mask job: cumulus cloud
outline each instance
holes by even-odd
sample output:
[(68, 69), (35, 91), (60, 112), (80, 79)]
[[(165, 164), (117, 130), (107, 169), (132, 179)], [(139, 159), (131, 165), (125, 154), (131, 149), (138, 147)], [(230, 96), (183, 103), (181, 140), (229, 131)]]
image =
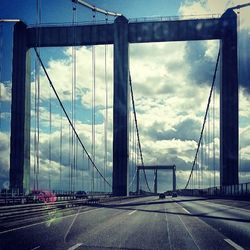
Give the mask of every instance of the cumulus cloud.
[[(249, 93), (250, 89), (249, 81), (250, 77), (249, 69), (250, 65), (250, 47), (249, 43), (250, 37), (249, 29), (250, 29), (249, 7), (248, 7), (235, 10), (238, 16), (238, 49), (239, 71), (239, 82)], [(181, 5), (179, 11), (181, 15), (198, 15), (204, 14), (210, 16), (213, 14), (219, 14), (220, 17), (228, 8), (243, 4), (242, 0), (233, 0), (229, 1), (225, 0), (220, 1), (210, 0), (205, 1), (184, 1)], [(198, 67), (193, 67), (193, 70), (191, 71), (191, 75), (194, 75), (194, 79), (202, 81), (202, 79), (206, 81), (213, 70), (213, 65), (208, 62), (212, 62), (215, 60), (218, 49), (219, 48), (215, 48), (215, 41), (211, 41), (207, 42), (203, 42), (198, 46), (191, 50), (191, 54), (196, 54), (194, 58), (188, 56), (192, 65), (196, 64), (201, 66), (203, 74), (197, 74), (196, 69), (198, 70)], [(200, 61), (200, 57), (198, 56), (203, 54), (205, 55)], [(210, 57), (206, 56), (210, 55)]]
[(0, 82), (1, 98), (1, 102), (10, 102), (11, 98), (11, 86), (9, 82), (5, 83)]
[(10, 144), (10, 137), (9, 133), (6, 133), (0, 132), (0, 189), (3, 188), (4, 188), (4, 183), (8, 180), (9, 174), (9, 162)]

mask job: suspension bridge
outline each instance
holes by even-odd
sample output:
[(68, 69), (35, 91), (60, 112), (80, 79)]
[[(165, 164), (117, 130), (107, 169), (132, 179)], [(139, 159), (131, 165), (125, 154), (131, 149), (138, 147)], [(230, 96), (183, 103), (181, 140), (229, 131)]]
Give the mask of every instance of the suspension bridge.
[[(56, 98), (68, 123), (72, 134), (71, 139), (70, 180), (72, 189), (72, 175), (75, 175), (75, 165), (76, 145), (82, 148), (83, 153), (87, 157), (88, 163), (95, 172), (110, 186), (110, 181), (106, 180), (104, 175), (99, 169), (95, 161), (95, 136), (96, 114), (95, 100), (96, 96), (95, 89), (95, 45), (114, 44), (114, 63), (113, 134), (113, 167), (112, 190), (114, 195), (122, 196), (127, 195), (127, 176), (129, 161), (129, 117), (129, 99), (132, 100), (138, 150), (142, 166), (144, 165), (133, 95), (132, 80), (129, 73), (129, 44), (136, 43), (200, 40), (221, 39), (220, 53), (218, 56), (213, 82), (215, 81), (219, 58), (221, 54), (221, 64), (220, 147), (220, 182), (221, 186), (238, 184), (238, 83), (237, 60), (237, 17), (233, 10), (228, 10), (219, 18), (190, 20), (144, 22), (131, 23), (123, 16), (118, 16), (112, 24), (75, 25), (73, 19), (73, 26), (46, 26), (28, 27), (21, 21), (16, 23), (14, 29), (13, 56), (11, 121), (10, 180), (10, 188), (23, 193), (30, 190), (30, 124), (31, 120), (30, 111), (30, 94), (29, 73), (30, 69), (28, 64), (30, 51), (33, 49), (37, 58), (37, 71), (43, 70), (51, 89), (50, 95)], [(92, 51), (93, 90), (92, 95), (92, 143), (91, 154), (86, 148), (76, 129), (75, 119), (76, 107), (74, 101), (76, 92), (76, 67), (75, 46), (93, 46)], [(66, 109), (41, 58), (39, 54), (40, 47), (52, 47), (72, 46), (72, 106), (70, 114)], [(36, 118), (35, 151), (37, 151), (35, 169), (36, 188), (38, 188), (39, 156), (39, 96), (40, 86), (36, 86), (35, 107)], [(213, 90), (212, 86), (199, 142), (187, 187), (193, 174), (203, 137), (203, 133), (209, 111), (209, 106)], [(51, 134), (51, 115), (49, 119), (49, 129)], [(51, 142), (48, 149), (51, 155)], [(35, 82), (39, 82), (38, 75)], [(49, 109), (51, 114), (51, 103)]]
[[(29, 204), (18, 205), (20, 209), (10, 202), (8, 211), (4, 206), (1, 215), (0, 240), (5, 249), (27, 248), (34, 249), (86, 249), (118, 248), (131, 249), (173, 249), (188, 248), (207, 249), (216, 246), (210, 243), (215, 242), (220, 249), (249, 249), (249, 201), (234, 202), (221, 199), (211, 200), (207, 197), (226, 197), (249, 198), (250, 183), (239, 183), (239, 89), (237, 38), (237, 15), (233, 10), (248, 6), (247, 4), (228, 9), (221, 17), (182, 19), (171, 20), (167, 18), (133, 21), (120, 14), (102, 9), (81, 0), (72, 2), (72, 23), (68, 24), (46, 25), (41, 23), (41, 7), (37, 5), (37, 24), (29, 25), (17, 19), (1, 19), (0, 28), (8, 22), (14, 22), (13, 40), (10, 149), (9, 188), (8, 192), (19, 199), (21, 203), (28, 203), (30, 191), (43, 189), (56, 190), (58, 197), (69, 195), (69, 200), (57, 203)], [(169, 165), (153, 164), (145, 161), (138, 117), (132, 73), (129, 60), (129, 48), (131, 44), (186, 41), (199, 41), (220, 40), (220, 45), (215, 62), (203, 120), (186, 184), (182, 188), (178, 182), (178, 166), (174, 161)], [(71, 84), (69, 83), (69, 97), (64, 98), (65, 93), (55, 79), (43, 54), (43, 48), (70, 47)], [(89, 110), (84, 113), (88, 114), (91, 139), (84, 136), (84, 127), (79, 122), (84, 111), (79, 111), (78, 99), (80, 95), (78, 79), (79, 70), (77, 56), (79, 48), (87, 47), (91, 61), (88, 65), (91, 77), (89, 96)], [(158, 174), (159, 170), (171, 170), (173, 189), (166, 193), (181, 196), (158, 199)], [(216, 80), (220, 82), (220, 117), (220, 129), (219, 162), (217, 162), (215, 139), (216, 130), (215, 119)], [(83, 6), (91, 10), (93, 14), (92, 23), (82, 24), (77, 23), (77, 11)], [(113, 95), (110, 102), (110, 75), (108, 63), (110, 50), (109, 45), (113, 46)], [(96, 72), (101, 63), (103, 74), (101, 81), (103, 85), (102, 104), (98, 103), (97, 83), (98, 79)], [(41, 158), (43, 152), (40, 144), (42, 140), (46, 140), (48, 161), (44, 162)], [(76, 199), (76, 193), (87, 189), (90, 199)], [(102, 45), (103, 62), (98, 61), (98, 45)], [(105, 15), (105, 20), (100, 23), (96, 20), (96, 12)], [(12, 237), (19, 239), (20, 234), (26, 240), (11, 245)], [(219, 185), (216, 185), (216, 169), (219, 165)], [(205, 176), (205, 165), (214, 170)], [(43, 234), (54, 240), (41, 240)], [(205, 187), (204, 178), (209, 178), (209, 185)], [(153, 170), (154, 178), (149, 178), (149, 170)], [(48, 117), (44, 118), (42, 113), (48, 110)], [(57, 132), (57, 141), (52, 135)], [(46, 166), (47, 171), (43, 171), (41, 166)], [(101, 109), (102, 117), (97, 116)], [(101, 148), (97, 145), (102, 139)], [(3, 45), (0, 41), (0, 52)], [(112, 125), (112, 136), (109, 129)], [(47, 137), (43, 137), (44, 129)], [(47, 176), (45, 184), (44, 172)]]

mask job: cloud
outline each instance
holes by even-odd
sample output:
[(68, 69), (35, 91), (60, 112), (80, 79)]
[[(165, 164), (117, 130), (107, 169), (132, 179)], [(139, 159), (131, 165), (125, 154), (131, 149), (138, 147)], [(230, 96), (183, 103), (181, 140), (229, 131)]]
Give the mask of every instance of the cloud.
[[(215, 61), (218, 49), (218, 43), (216, 47), (214, 41), (209, 41), (207, 42), (201, 42), (199, 46), (191, 44), (187, 45), (188, 48), (190, 48), (190, 54), (188, 55), (189, 63), (192, 67), (190, 74), (192, 78), (195, 82), (200, 83), (206, 82), (210, 83), (212, 79), (212, 74), (214, 70)], [(249, 31), (250, 27), (249, 7), (236, 10), (238, 16), (238, 44), (239, 76), (239, 82), (249, 93), (250, 89), (249, 81), (250, 77), (249, 69), (250, 65), (250, 41), (250, 35)], [(181, 5), (179, 12), (182, 15), (194, 15), (201, 14), (210, 15), (218, 13), (220, 17), (228, 8), (242, 4), (242, 0), (233, 1), (221, 0), (223, 1), (208, 0), (206, 1), (184, 1)], [(199, 65), (199, 67), (195, 67), (195, 65)], [(199, 74), (199, 72), (203, 72), (203, 74)]]
[(10, 102), (11, 98), (11, 86), (9, 82), (5, 83), (0, 82), (1, 96), (1, 102)]
[(9, 164), (10, 146), (10, 138), (9, 133), (6, 133), (0, 132), (0, 189), (5, 187), (3, 186), (9, 178)]

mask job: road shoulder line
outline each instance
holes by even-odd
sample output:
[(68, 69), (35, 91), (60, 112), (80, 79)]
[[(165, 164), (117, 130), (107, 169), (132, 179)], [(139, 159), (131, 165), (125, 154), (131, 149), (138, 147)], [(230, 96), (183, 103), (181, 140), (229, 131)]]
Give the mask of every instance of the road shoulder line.
[(138, 211), (136, 210), (133, 211), (127, 214), (130, 215), (131, 215), (135, 213), (136, 212)]
[(81, 246), (82, 245), (84, 244), (82, 243), (78, 243), (73, 246), (67, 249), (70, 250), (74, 250)]
[(243, 248), (237, 244), (233, 241), (229, 239), (224, 239), (226, 242), (237, 250), (244, 250), (244, 248)]

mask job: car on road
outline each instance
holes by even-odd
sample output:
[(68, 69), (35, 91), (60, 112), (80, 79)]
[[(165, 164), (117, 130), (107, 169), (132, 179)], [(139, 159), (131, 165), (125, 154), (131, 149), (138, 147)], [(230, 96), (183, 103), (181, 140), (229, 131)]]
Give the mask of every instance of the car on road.
[(75, 194), (76, 199), (87, 199), (88, 197), (87, 193), (84, 191), (77, 191)]
[(165, 197), (165, 193), (160, 193), (159, 195), (159, 199), (165, 199), (166, 195)]
[(175, 192), (173, 192), (172, 195), (173, 199), (175, 197), (177, 197), (177, 193)]

